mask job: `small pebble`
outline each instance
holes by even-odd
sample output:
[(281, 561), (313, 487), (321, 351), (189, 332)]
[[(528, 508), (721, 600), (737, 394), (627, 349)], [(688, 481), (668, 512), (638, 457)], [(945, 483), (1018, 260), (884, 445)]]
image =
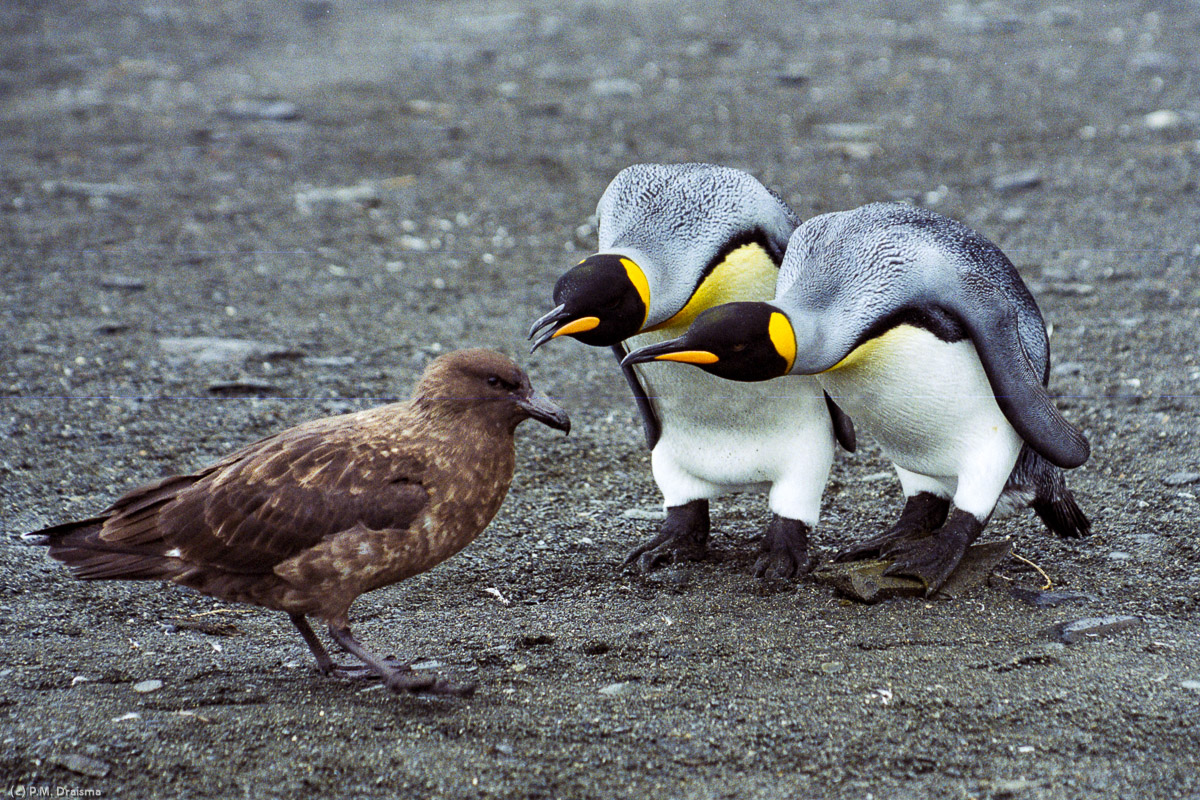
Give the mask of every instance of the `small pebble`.
[(876, 142), (861, 142), (846, 141), (832, 143), (828, 146), (827, 151), (844, 157), (853, 161), (866, 161), (883, 154), (883, 150)]
[(1129, 561), (1133, 558), (1130, 553), (1122, 551), (1112, 551), (1107, 556), (1110, 561), (1119, 562), (1124, 562)]
[(226, 397), (252, 397), (257, 396), (279, 394), (281, 390), (271, 383), (253, 380), (241, 380), (237, 381), (224, 381), (209, 383), (205, 389), (211, 394)]
[(1060, 376), (1065, 376), (1078, 375), (1082, 373), (1084, 368), (1080, 362), (1067, 361), (1061, 362), (1053, 367), (1051, 371), (1053, 375)]
[(128, 712), (118, 717), (112, 718), (112, 723), (135, 720), (142, 718), (140, 714), (136, 712)]
[(1065, 603), (1078, 603), (1094, 601), (1095, 597), (1086, 593), (1071, 591), (1052, 592), (1048, 591), (1026, 589), (1019, 587), (1014, 587), (1011, 591), (1014, 597), (1038, 608), (1047, 608), (1056, 607)]
[(305, 214), (312, 213), (314, 209), (321, 206), (358, 204), (364, 206), (376, 206), (382, 200), (378, 189), (373, 183), (362, 183), (358, 185), (342, 187), (321, 187), (298, 190), (295, 194), (294, 202), (298, 211)]
[[(107, 763), (81, 754), (70, 753), (49, 757), (49, 761), (75, 773), (96, 778), (103, 778), (108, 774), (111, 768)], [(24, 790), (23, 786), (18, 788)]]
[(834, 674), (842, 672), (844, 669), (844, 663), (839, 661), (830, 661), (821, 663), (821, 669), (824, 674)]
[(166, 355), (195, 363), (225, 363), (240, 362), (252, 357), (262, 357), (267, 353), (282, 350), (278, 346), (251, 340), (214, 337), (164, 337), (159, 340), (159, 346)]
[(1172, 110), (1163, 109), (1148, 113), (1144, 116), (1142, 121), (1144, 126), (1149, 129), (1158, 131), (1167, 130), (1179, 127), (1184, 121), (1182, 115)]
[(164, 685), (163, 681), (156, 679), (149, 679), (134, 684), (132, 688), (135, 692), (142, 693), (149, 693), (161, 689)]
[(618, 78), (610, 79), (597, 79), (591, 82), (591, 92), (602, 97), (627, 97), (632, 98), (642, 96), (642, 87), (637, 83), (628, 79)]
[(1168, 486), (1182, 486), (1200, 482), (1200, 472), (1188, 471), (1181, 471), (1172, 474), (1163, 479), (1163, 483)]
[(1011, 206), (1003, 209), (1000, 213), (1000, 217), (1003, 222), (1010, 223), (1016, 223), (1024, 221), (1027, 216), (1027, 212), (1025, 208), (1021, 206)]
[(622, 513), (622, 517), (626, 519), (643, 520), (665, 520), (667, 515), (665, 511), (656, 509), (654, 510), (638, 509), (628, 509)]
[(70, 196), (93, 199), (119, 200), (130, 201), (137, 199), (142, 191), (140, 186), (129, 184), (71, 181), (47, 181), (42, 184), (43, 191), (51, 195)]
[(234, 119), (282, 121), (292, 121), (300, 118), (300, 111), (295, 104), (287, 101), (271, 101), (239, 100), (230, 104), (227, 110), (227, 115)]
[(422, 661), (413, 663), (410, 665), (412, 670), (431, 670), (440, 668), (444, 666), (442, 663), (434, 659), (429, 659)]
[(138, 291), (146, 289), (147, 285), (145, 281), (139, 278), (121, 275), (109, 275), (101, 278), (99, 282), (101, 288), (110, 289), (116, 289), (134, 291)]
[(1050, 631), (1053, 636), (1064, 643), (1071, 644), (1088, 639), (1092, 639), (1131, 629), (1143, 625), (1142, 621), (1138, 617), (1130, 616), (1109, 616), (1105, 617), (1086, 618), (1053, 626)]
[(814, 125), (814, 132), (827, 138), (848, 141), (867, 141), (875, 139), (880, 135), (882, 129), (880, 125), (873, 123), (830, 123)]
[(1179, 686), (1187, 690), (1200, 692), (1200, 680), (1187, 680), (1180, 682)]
[(1003, 193), (1020, 191), (1034, 188), (1040, 185), (1043, 179), (1037, 170), (1027, 170), (1019, 172), (994, 176), (991, 182), (992, 187), (995, 191)]
[(610, 684), (600, 689), (599, 693), (606, 696), (613, 697), (628, 694), (634, 688), (634, 682), (629, 681)]

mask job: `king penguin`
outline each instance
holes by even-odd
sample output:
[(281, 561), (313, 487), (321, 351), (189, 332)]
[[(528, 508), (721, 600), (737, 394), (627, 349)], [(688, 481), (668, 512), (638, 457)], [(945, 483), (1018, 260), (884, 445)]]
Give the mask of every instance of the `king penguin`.
[(659, 360), (694, 364), (717, 376), (739, 381), (761, 381), (785, 375), (813, 376), (859, 427), (874, 436), (895, 466), (907, 501), (899, 520), (886, 531), (839, 554), (839, 561), (879, 556), (892, 560), (888, 573), (921, 579), (931, 595), (942, 586), (995, 511), (1030, 505), (1054, 533), (1070, 537), (1087, 535), (1091, 525), (1066, 487), (1062, 470), (1082, 465), (1090, 455), (1086, 438), (1057, 411), (1046, 389), (1049, 372), (1049, 345), (1043, 317), (1016, 270), (997, 246), (963, 224), (929, 211), (897, 203), (879, 203), (810, 218), (791, 235), (774, 301), (738, 302), (714, 308), (699, 316), (682, 337), (633, 351), (623, 362), (627, 365)]
[[(552, 293), (557, 307), (532, 324), (533, 349), (566, 334), (588, 345), (612, 347), (619, 361), (626, 353), (624, 340), (636, 346), (658, 343), (681, 334), (701, 311), (726, 302), (768, 299), (772, 296), (788, 238), (800, 221), (785, 202), (746, 172), (707, 164), (640, 165), (621, 170), (598, 201), (598, 251), (559, 278)], [(709, 500), (733, 491), (768, 488), (772, 519), (753, 570), (759, 578), (793, 577), (811, 570), (807, 536), (818, 521), (820, 501), (832, 462), (835, 436), (853, 450), (853, 429), (812, 378), (772, 387), (730, 382), (680, 364), (648, 375), (630, 366), (623, 369), (642, 415), (655, 480), (662, 494), (667, 515), (658, 535), (632, 551), (625, 564), (646, 573), (660, 564), (703, 557), (710, 531)]]

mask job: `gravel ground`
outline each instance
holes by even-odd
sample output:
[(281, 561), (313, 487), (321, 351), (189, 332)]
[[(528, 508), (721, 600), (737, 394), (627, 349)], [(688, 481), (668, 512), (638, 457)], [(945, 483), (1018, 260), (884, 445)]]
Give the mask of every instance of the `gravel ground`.
[[(13, 2), (0, 6), (0, 560), (6, 579), (0, 590), (0, 794), (22, 787), (114, 797), (927, 798), (1197, 798), (1200, 688), (1197, 412), (1200, 128), (1200, 7), (1188, 2), (671, 2), (182, 2)], [(1030, 514), (994, 522), (986, 540), (1011, 539), (1015, 552), (991, 580), (952, 600), (853, 604), (811, 580), (761, 586), (749, 573), (767, 512), (761, 495), (716, 501), (712, 558), (641, 577), (621, 573), (622, 555), (655, 530), (658, 498), (627, 392), (607, 353), (566, 341), (524, 356), (527, 324), (548, 308), (552, 280), (594, 248), (593, 206), (612, 175), (634, 161), (708, 160), (751, 170), (805, 216), (882, 199), (908, 199), (965, 221), (997, 242), (1020, 268), (1053, 328), (1053, 392), (1093, 444), (1093, 460), (1068, 476), (1096, 531), (1080, 544), (1051, 539)], [(362, 641), (480, 686), (469, 700), (405, 697), (319, 676), (286, 618), (150, 583), (81, 584), (18, 534), (100, 508), (130, 486), (200, 464), (283, 426), (405, 395), (422, 366), (438, 352), (485, 343), (516, 355), (576, 421), (569, 439), (530, 424), (520, 431), (518, 475), (498, 519), (472, 547), (434, 572), (359, 600), (352, 617)], [(886, 525), (900, 505), (899, 488), (871, 441), (838, 456), (816, 542), (823, 556)], [(1053, 626), (1106, 615), (1127, 618), (1108, 633), (1064, 644)], [(1072, 600), (1040, 608), (1043, 573)]]

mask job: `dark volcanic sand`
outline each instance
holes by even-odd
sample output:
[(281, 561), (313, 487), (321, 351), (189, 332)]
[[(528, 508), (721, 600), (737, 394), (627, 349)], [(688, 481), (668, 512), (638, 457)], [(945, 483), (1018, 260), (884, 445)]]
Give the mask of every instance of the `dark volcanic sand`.
[[(9, 3), (0, 7), (0, 559), (3, 566), (0, 794), (18, 785), (120, 797), (937, 798), (1196, 797), (1200, 682), (1197, 422), (1200, 122), (1200, 8), (1188, 3), (677, 2), (673, 3), (187, 2)], [(749, 573), (767, 514), (760, 495), (717, 501), (712, 558), (640, 578), (621, 574), (622, 556), (658, 524), (623, 514), (659, 504), (628, 394), (607, 353), (564, 340), (526, 358), (523, 331), (548, 305), (553, 279), (595, 247), (588, 218), (607, 181), (629, 162), (707, 160), (750, 169), (805, 215), (903, 197), (963, 220), (995, 240), (1019, 266), (1053, 328), (1053, 392), (1093, 443), (1093, 460), (1068, 479), (1096, 526), (1083, 543), (1052, 540), (1029, 513), (988, 528), (1082, 601), (1040, 609), (1012, 595), (1043, 583), (1029, 563), (1011, 559), (991, 581), (952, 601), (851, 604), (811, 580), (761, 587)], [(285, 425), (402, 396), (435, 353), (483, 343), (516, 355), (575, 418), (569, 439), (530, 424), (520, 431), (518, 477), (497, 520), (472, 548), (430, 574), (364, 598), (355, 607), (356, 633), (380, 651), (437, 661), (448, 676), (480, 683), (471, 700), (415, 699), (320, 677), (287, 619), (154, 584), (76, 582), (17, 534), (99, 509), (131, 485), (196, 466)], [(837, 460), (817, 541), (822, 556), (885, 525), (899, 509), (899, 487), (870, 441)], [(1051, 625), (1103, 615), (1137, 616), (1138, 625), (1066, 646), (1048, 641)], [(249, 340), (242, 350), (186, 349), (191, 337)]]

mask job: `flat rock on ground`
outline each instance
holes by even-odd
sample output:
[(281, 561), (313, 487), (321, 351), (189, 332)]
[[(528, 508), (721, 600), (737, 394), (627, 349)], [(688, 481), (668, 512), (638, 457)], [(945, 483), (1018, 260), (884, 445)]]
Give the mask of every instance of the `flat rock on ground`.
[[(1182, 798), (1200, 795), (1200, 549), (1197, 516), (1200, 267), (1196, 3), (701, 2), (357, 0), (217, 2), (0, 3), (0, 569), (0, 788), (97, 789), (104, 797), (801, 798)], [(1096, 525), (1088, 541), (1055, 540), (1029, 511), (992, 522), (980, 542), (1013, 542), (992, 580), (954, 598), (852, 603), (813, 579), (761, 586), (750, 575), (769, 512), (756, 493), (715, 501), (711, 556), (658, 580), (623, 574), (621, 560), (660, 523), (623, 514), (659, 504), (634, 407), (609, 352), (559, 340), (529, 358), (523, 332), (550, 307), (554, 279), (595, 248), (594, 205), (614, 173), (634, 161), (715, 161), (751, 170), (807, 217), (876, 200), (908, 199), (965, 221), (998, 243), (1037, 292), (1058, 364), (1049, 389), (1093, 443), (1092, 461), (1066, 478)], [(319, 676), (287, 619), (151, 584), (75, 582), (16, 534), (98, 509), (131, 486), (200, 465), (287, 425), (404, 396), (425, 363), (450, 348), (496, 346), (528, 364), (535, 384), (564, 403), (576, 423), (569, 439), (530, 425), (520, 432), (517, 480), (495, 523), (471, 548), (427, 575), (363, 598), (351, 614), (365, 644), (480, 687), (471, 700), (414, 699)], [(821, 560), (888, 525), (902, 506), (897, 482), (868, 436), (855, 454), (838, 453), (814, 545)], [(201, 339), (283, 347), (199, 360), (164, 352), (160, 341)], [(1053, 625), (1103, 617), (1136, 617), (1138, 624), (1066, 645), (1044, 638)], [(1043, 589), (1083, 600), (1038, 608), (1011, 591)]]

